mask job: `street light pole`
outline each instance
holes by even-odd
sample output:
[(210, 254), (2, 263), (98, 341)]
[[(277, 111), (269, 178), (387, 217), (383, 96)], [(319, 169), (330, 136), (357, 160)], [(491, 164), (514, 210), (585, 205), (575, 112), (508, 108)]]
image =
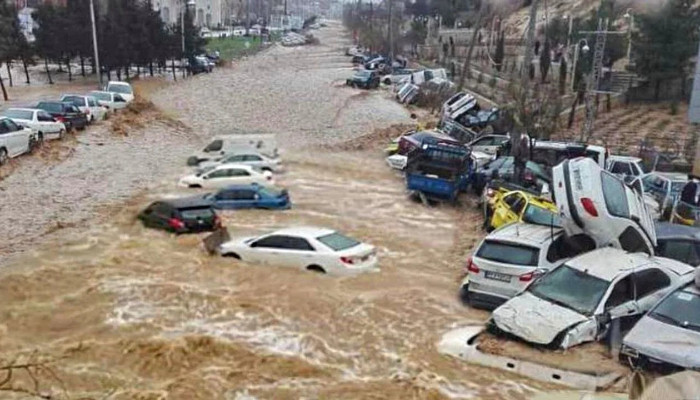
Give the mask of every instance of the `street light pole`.
[(90, 9), (92, 30), (93, 46), (95, 62), (96, 70), (98, 77), (98, 82), (99, 86), (98, 89), (102, 90), (102, 77), (99, 59), (98, 43), (97, 40), (96, 24), (93, 0), (90, 0)]
[(631, 9), (627, 9), (626, 14), (625, 12), (624, 17), (629, 18), (628, 33), (628, 38), (627, 55), (628, 65), (632, 64), (631, 63), (631, 56), (632, 36), (632, 32), (634, 24), (634, 16), (631, 12), (630, 13)]

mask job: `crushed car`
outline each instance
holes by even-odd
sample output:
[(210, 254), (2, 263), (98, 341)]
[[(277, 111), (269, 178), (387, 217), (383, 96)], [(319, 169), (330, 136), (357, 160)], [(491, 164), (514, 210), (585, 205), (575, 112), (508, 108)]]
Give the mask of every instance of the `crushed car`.
[(496, 309), (487, 324), (487, 328), (491, 333), (511, 336), (532, 344), (549, 348), (567, 348), (586, 342), (601, 340), (607, 335), (612, 319), (619, 319), (623, 331), (628, 329), (678, 282), (693, 271), (692, 267), (674, 260), (650, 256), (640, 253), (630, 253), (611, 247), (605, 247), (585, 253), (566, 262), (538, 278), (523, 291)]
[(485, 220), (487, 232), (489, 231), (514, 222), (525, 222), (531, 224), (561, 227), (556, 205), (548, 199), (537, 196), (525, 191), (509, 191), (506, 189), (496, 191), (489, 203), (490, 207), (485, 207)]
[(661, 372), (675, 372), (685, 369), (700, 370), (700, 269), (696, 269), (694, 276), (688, 276), (683, 279), (680, 285), (661, 300), (640, 320), (624, 338), (621, 355), (630, 360), (633, 366)]
[(653, 256), (656, 243), (655, 222), (647, 209), (641, 191), (627, 186), (621, 179), (609, 172), (604, 170), (591, 158), (582, 157), (565, 161), (553, 168), (553, 190), (564, 230), (571, 236), (582, 234), (589, 235), (596, 243), (598, 247), (612, 246), (629, 252), (643, 252)]
[(681, 192), (688, 180), (687, 174), (681, 173), (674, 173), (652, 172), (643, 176), (642, 180), (644, 191), (656, 200), (659, 205), (660, 220), (669, 220), (673, 207), (676, 202), (680, 197)]
[(362, 88), (367, 89), (378, 88), (380, 84), (380, 79), (379, 75), (376, 71), (364, 70), (357, 70), (352, 77), (346, 80), (346, 85), (357, 88)]

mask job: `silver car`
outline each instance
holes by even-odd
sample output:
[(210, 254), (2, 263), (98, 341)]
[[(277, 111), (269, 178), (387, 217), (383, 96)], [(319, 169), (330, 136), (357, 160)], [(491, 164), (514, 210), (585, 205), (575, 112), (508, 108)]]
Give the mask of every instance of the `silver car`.
[(276, 172), (277, 173), (282, 171), (283, 167), (280, 158), (270, 158), (252, 149), (241, 148), (223, 156), (219, 161), (207, 161), (199, 164), (197, 168), (201, 169), (211, 166), (226, 164), (243, 164), (257, 167), (264, 171)]
[(691, 369), (700, 369), (700, 270), (696, 270), (695, 279), (688, 277), (676, 288), (655, 305), (624, 338), (623, 343), (622, 354), (630, 358), (636, 365), (647, 368), (664, 370)]

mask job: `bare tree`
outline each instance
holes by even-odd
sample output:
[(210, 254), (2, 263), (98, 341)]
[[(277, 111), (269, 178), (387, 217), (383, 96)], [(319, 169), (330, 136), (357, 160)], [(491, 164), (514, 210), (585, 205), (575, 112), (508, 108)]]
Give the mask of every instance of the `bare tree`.
[[(0, 374), (5, 374), (0, 379), (0, 392), (16, 393), (26, 395), (40, 399), (48, 399), (55, 400), (61, 398), (69, 398), (68, 394), (63, 383), (51, 366), (59, 359), (42, 356), (36, 351), (33, 352), (15, 355), (8, 359), (4, 359), (0, 358)], [(48, 380), (61, 387), (62, 395), (59, 397), (51, 390), (44, 389), (46, 385), (42, 385), (42, 380)]]

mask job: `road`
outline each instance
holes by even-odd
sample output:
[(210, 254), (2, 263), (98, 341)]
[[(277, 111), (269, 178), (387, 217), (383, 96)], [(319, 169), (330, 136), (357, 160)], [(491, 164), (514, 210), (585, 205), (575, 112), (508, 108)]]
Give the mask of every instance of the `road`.
[[(228, 68), (159, 89), (151, 97), (166, 117), (181, 120), (182, 126), (155, 120), (125, 137), (113, 135), (104, 127), (89, 131), (53, 154), (20, 163), (0, 184), (4, 200), (0, 216), (5, 223), (0, 234), (4, 254), (0, 284), (0, 342), (3, 359), (36, 351), (41, 357), (55, 359), (51, 365), (55, 375), (39, 374), (43, 387), (64, 399), (63, 386), (72, 398), (109, 399), (355, 399), (364, 398), (393, 399), (523, 399), (536, 390), (550, 387), (506, 373), (470, 365), (438, 355), (434, 346), (442, 333), (457, 326), (482, 323), (489, 314), (462, 306), (456, 295), (465, 256), (482, 235), (477, 211), (467, 206), (426, 208), (406, 198), (402, 178), (384, 165), (378, 145), (348, 151), (333, 145), (391, 124), (409, 121), (408, 112), (382, 91), (367, 92), (343, 87), (344, 78), (352, 72), (341, 48), (347, 43), (338, 25), (319, 31), (320, 45), (297, 48), (275, 47)], [(152, 199), (192, 193), (175, 187), (176, 177), (187, 172), (184, 159), (214, 134), (248, 132), (278, 133), (287, 170), (277, 181), (289, 190), (295, 207), (287, 211), (240, 211), (223, 213), (224, 222), (233, 236), (243, 236), (291, 225), (319, 225), (331, 227), (378, 246), (381, 272), (341, 279), (269, 266), (252, 265), (205, 255), (198, 236), (172, 236), (142, 228), (133, 216)], [(17, 377), (19, 384), (28, 384), (28, 377)]]

